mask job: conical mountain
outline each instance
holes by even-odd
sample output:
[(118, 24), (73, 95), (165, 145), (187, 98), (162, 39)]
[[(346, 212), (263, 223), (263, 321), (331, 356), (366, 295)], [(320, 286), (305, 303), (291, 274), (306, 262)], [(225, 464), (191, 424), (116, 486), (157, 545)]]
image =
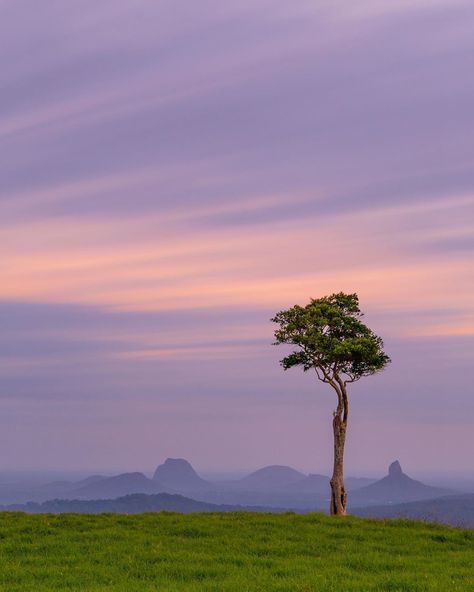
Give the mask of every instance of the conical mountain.
[(434, 498), (453, 493), (451, 491), (435, 487), (429, 486), (419, 481), (413, 479), (404, 473), (398, 459), (390, 464), (388, 471), (388, 475), (372, 484), (354, 491), (349, 497), (349, 503), (353, 506), (363, 506), (381, 504), (389, 504), (413, 501)]

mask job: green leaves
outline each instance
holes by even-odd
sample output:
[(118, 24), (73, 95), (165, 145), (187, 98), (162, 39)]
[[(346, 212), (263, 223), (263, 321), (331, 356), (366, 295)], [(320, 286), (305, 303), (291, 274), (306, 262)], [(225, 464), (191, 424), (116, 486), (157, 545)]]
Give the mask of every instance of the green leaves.
[(280, 326), (275, 331), (275, 345), (288, 344), (297, 346), (296, 350), (281, 360), (281, 364), (285, 370), (295, 366), (302, 366), (304, 371), (312, 369), (319, 370), (323, 377), (333, 379), (341, 374), (346, 382), (352, 382), (364, 376), (371, 375), (382, 369), (390, 362), (390, 358), (383, 350), (383, 340), (361, 321), (362, 315), (357, 294), (346, 294), (342, 292), (318, 299), (313, 299), (305, 306), (296, 305), (289, 309), (278, 312), (271, 320)]

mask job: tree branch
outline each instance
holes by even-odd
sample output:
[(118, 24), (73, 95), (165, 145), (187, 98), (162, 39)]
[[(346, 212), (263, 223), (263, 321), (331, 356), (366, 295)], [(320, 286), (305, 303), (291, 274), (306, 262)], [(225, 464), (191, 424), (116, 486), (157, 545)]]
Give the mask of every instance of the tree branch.
[(321, 377), (318, 371), (319, 368), (317, 366), (313, 366), (319, 380), (323, 382), (326, 382), (324, 378)]

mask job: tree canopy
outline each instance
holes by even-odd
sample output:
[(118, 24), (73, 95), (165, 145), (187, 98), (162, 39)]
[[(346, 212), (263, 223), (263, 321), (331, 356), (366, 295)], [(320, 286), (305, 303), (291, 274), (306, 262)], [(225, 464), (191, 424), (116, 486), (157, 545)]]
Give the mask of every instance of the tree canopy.
[(383, 340), (363, 323), (357, 294), (346, 294), (342, 292), (317, 299), (313, 299), (305, 306), (296, 305), (289, 309), (278, 312), (271, 320), (280, 326), (275, 332), (275, 345), (284, 344), (294, 345), (298, 348), (285, 357), (280, 362), (285, 371), (294, 366), (302, 366), (304, 371), (314, 369), (321, 381), (330, 383), (338, 376), (346, 383), (353, 382), (365, 376), (371, 375), (382, 369), (390, 362), (390, 358), (383, 350)]

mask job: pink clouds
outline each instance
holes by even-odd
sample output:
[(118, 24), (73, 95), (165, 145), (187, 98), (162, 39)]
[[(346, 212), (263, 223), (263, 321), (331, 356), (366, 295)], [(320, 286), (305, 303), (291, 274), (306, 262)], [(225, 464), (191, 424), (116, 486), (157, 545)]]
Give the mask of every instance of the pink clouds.
[[(381, 206), (375, 209), (303, 218), (305, 204), (317, 208), (318, 200), (298, 200), (302, 214), (295, 217), (272, 219), (272, 209), (285, 203), (284, 195), (259, 199), (181, 208), (147, 216), (62, 218), (14, 224), (11, 228), (0, 229), (0, 236), (9, 253), (3, 272), (4, 282), (0, 290), (2, 299), (76, 303), (103, 306), (124, 310), (162, 310), (216, 306), (281, 307), (299, 299), (336, 290), (358, 291), (368, 307), (407, 309), (441, 308), (455, 299), (458, 308), (472, 314), (472, 285), (474, 274), (466, 273), (471, 267), (470, 253), (431, 251), (430, 242), (439, 238), (462, 236), (472, 230), (468, 220), (474, 217), (474, 201), (470, 196), (410, 204)], [(232, 216), (250, 215), (250, 223), (232, 223)], [(412, 318), (410, 327), (400, 330), (411, 335), (418, 334)], [(214, 220), (222, 214), (228, 215), (230, 222), (214, 224)], [(451, 331), (471, 332), (454, 321)], [(251, 219), (254, 212), (263, 212), (263, 219), (255, 222)], [(424, 325), (419, 334), (432, 330)], [(285, 199), (291, 208), (292, 196)], [(445, 318), (444, 331), (450, 330)]]

